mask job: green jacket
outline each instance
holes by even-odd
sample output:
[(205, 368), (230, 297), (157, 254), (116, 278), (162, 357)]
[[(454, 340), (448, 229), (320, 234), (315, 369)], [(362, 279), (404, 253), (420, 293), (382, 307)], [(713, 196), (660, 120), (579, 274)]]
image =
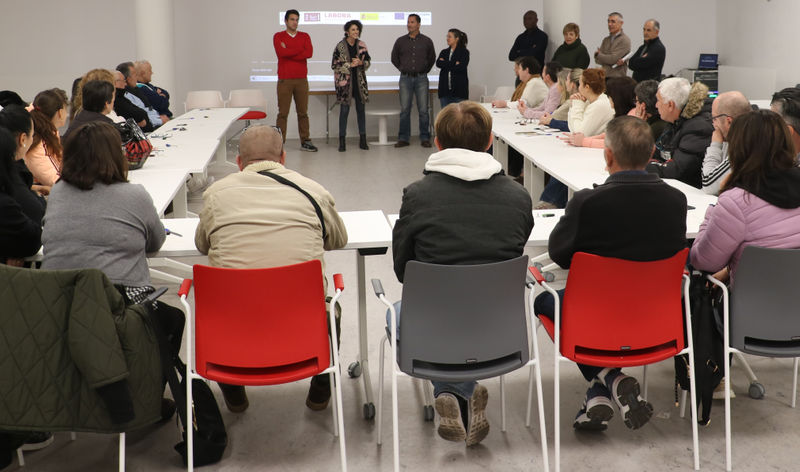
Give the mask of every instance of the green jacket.
[[(101, 271), (93, 269), (55, 271), (22, 269), (0, 265), (0, 400), (0, 430), (85, 431), (111, 433), (133, 430), (159, 421), (163, 382), (157, 341), (146, 319), (146, 309), (138, 305), (126, 307), (121, 295)], [(114, 423), (109, 413), (109, 407), (134, 414), (129, 422)]]

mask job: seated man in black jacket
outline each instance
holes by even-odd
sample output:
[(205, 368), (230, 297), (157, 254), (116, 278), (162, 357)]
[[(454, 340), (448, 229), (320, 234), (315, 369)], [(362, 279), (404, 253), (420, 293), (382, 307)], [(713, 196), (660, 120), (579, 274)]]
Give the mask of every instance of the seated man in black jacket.
[(115, 90), (114, 110), (117, 115), (126, 119), (130, 118), (134, 120), (141, 129), (146, 132), (151, 132), (155, 129), (148, 116), (147, 112), (142, 108), (135, 105), (125, 96), (126, 92), (126, 80), (121, 71), (113, 70)]
[[(581, 252), (636, 261), (650, 261), (669, 258), (686, 246), (686, 224), (687, 202), (684, 194), (665, 183), (657, 176), (646, 172), (645, 168), (655, 146), (647, 122), (631, 116), (622, 116), (611, 121), (606, 128), (604, 157), (610, 175), (605, 183), (595, 188), (578, 191), (569, 202), (564, 215), (550, 234), (548, 248), (550, 258), (562, 268), (569, 269), (574, 253)], [(612, 397), (619, 408), (626, 426), (635, 430), (644, 425), (652, 416), (652, 406), (639, 396), (639, 385), (635, 378), (625, 375), (617, 368), (605, 368), (578, 364), (580, 371), (590, 383), (583, 406), (578, 413), (573, 425), (576, 429), (600, 431), (605, 430), (613, 414)], [(554, 298), (546, 292), (536, 297), (534, 309), (536, 314), (554, 319)]]
[[(400, 214), (393, 231), (394, 269), (399, 281), (403, 281), (406, 263), (411, 260), (437, 264), (483, 264), (511, 259), (521, 255), (533, 226), (531, 198), (526, 191), (503, 173), (500, 163), (485, 152), (492, 143), (492, 119), (488, 111), (474, 102), (465, 101), (448, 105), (440, 112), (435, 123), (435, 144), (439, 151), (431, 155), (425, 165), (424, 177), (404, 189)], [(474, 382), (455, 383), (434, 381), (435, 407), (440, 416), (439, 435), (449, 441), (465, 441), (468, 446), (479, 443), (488, 433), (489, 427), (485, 414), (488, 393), (485, 387)]]
[(137, 87), (149, 100), (154, 109), (160, 114), (163, 121), (165, 122), (172, 118), (173, 114), (169, 109), (170, 102), (169, 100), (170, 96), (169, 92), (150, 83), (152, 79), (152, 66), (147, 60), (140, 60), (135, 63), (137, 78)]
[(699, 189), (702, 185), (702, 164), (706, 150), (710, 144), (714, 128), (711, 122), (710, 109), (710, 101), (706, 103), (708, 88), (699, 82), (690, 85), (687, 79), (675, 77), (663, 80), (658, 86), (656, 107), (662, 119), (671, 124), (656, 141), (656, 149), (651, 162), (646, 169), (664, 178), (671, 178), (680, 180)]

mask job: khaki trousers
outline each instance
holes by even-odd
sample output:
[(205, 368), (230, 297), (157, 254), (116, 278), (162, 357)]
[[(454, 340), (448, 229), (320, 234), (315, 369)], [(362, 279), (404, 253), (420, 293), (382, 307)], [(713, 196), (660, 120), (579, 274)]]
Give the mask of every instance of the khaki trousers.
[(299, 134), (302, 142), (310, 140), (309, 120), (307, 111), (308, 107), (308, 100), (309, 88), (307, 78), (301, 78), (299, 79), (279, 79), (277, 85), (277, 90), (278, 106), (279, 110), (276, 125), (282, 131), (284, 143), (287, 135), (287, 119), (291, 106), (292, 98), (294, 98), (298, 122)]

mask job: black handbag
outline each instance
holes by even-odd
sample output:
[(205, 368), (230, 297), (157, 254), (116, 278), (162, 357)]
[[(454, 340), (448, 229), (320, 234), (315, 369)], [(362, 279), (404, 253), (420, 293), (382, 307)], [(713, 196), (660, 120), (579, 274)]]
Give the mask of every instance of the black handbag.
[(153, 147), (146, 135), (132, 118), (128, 118), (124, 123), (117, 123), (116, 126), (120, 134), (122, 142), (122, 148), (129, 163), (129, 169), (134, 170), (142, 167), (152, 151)]
[[(695, 401), (701, 406), (698, 424), (707, 425), (710, 420), (710, 414), (714, 391), (724, 376), (724, 355), (723, 338), (718, 321), (722, 308), (722, 298), (717, 287), (708, 283), (704, 273), (694, 271), (690, 279), (689, 300), (692, 317), (692, 329), (696, 385), (697, 389)], [(688, 355), (675, 356), (676, 386), (676, 399), (678, 384), (682, 390), (689, 390), (689, 383), (688, 372), (689, 368)]]
[[(228, 442), (228, 438), (223, 420), (217, 402), (211, 389), (205, 382), (199, 379), (193, 379), (192, 392), (193, 400), (192, 404), (191, 427), (194, 442), (193, 449), (194, 463), (196, 467), (215, 463), (221, 460)], [(158, 340), (163, 373), (169, 385), (175, 402), (183, 440), (175, 445), (175, 450), (182, 455), (184, 465), (187, 465), (187, 447), (186, 440), (187, 436), (186, 385), (186, 365), (182, 361), (172, 345), (168, 341), (159, 324), (152, 319), (153, 315), (150, 303), (143, 303), (148, 309), (150, 317), (150, 325)], [(157, 292), (149, 298), (155, 298), (161, 294)], [(180, 372), (181, 380), (177, 380)]]

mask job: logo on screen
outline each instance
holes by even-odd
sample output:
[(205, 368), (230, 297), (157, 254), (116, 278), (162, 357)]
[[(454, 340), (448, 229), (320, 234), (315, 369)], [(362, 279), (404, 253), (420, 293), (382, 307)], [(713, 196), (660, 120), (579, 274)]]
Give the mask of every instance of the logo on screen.
[(403, 13), (399, 13), (395, 12), (394, 15), (394, 19), (397, 20), (401, 20), (405, 19), (405, 14)]
[(304, 22), (318, 22), (322, 19), (320, 13), (316, 12), (317, 13), (304, 13)]

